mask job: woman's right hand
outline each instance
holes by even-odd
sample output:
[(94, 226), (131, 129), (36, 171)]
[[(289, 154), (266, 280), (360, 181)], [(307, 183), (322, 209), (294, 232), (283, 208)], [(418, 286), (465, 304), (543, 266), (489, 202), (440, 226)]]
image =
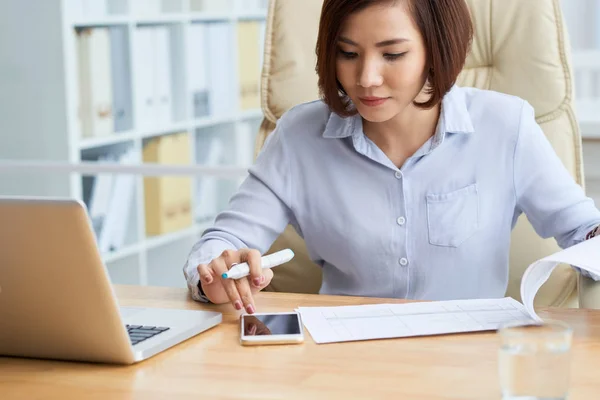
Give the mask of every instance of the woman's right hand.
[[(214, 259), (208, 264), (201, 264), (197, 267), (203, 291), (210, 301), (216, 304), (222, 304), (230, 301), (236, 310), (245, 309), (247, 313), (251, 314), (256, 311), (253, 295), (266, 287), (271, 281), (273, 274), (271, 269), (261, 269), (261, 255), (259, 251), (254, 249), (241, 249), (237, 251), (233, 250), (226, 250), (218, 257)], [(223, 279), (222, 274), (229, 270), (234, 264), (238, 264), (243, 262), (247, 262), (250, 269), (250, 275), (244, 278), (238, 279)]]

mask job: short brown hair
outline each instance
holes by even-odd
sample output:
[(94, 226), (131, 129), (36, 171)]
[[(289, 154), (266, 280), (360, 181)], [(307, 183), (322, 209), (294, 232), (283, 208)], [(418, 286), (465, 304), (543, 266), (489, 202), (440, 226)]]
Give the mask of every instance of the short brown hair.
[[(427, 94), (431, 97), (424, 103), (415, 103), (416, 107), (431, 108), (438, 104), (455, 83), (459, 74), (462, 70), (470, 47), (473, 35), (473, 25), (468, 7), (464, 0), (401, 0), (406, 1), (427, 48), (427, 63), (429, 70)], [(400, 0), (325, 0), (322, 7), (316, 50), (317, 60), (316, 69), (320, 94), (326, 104), (335, 112), (343, 116), (348, 116), (356, 113), (348, 109), (349, 101), (336, 76), (337, 43), (344, 20), (351, 14), (373, 5), (389, 2), (396, 2)]]

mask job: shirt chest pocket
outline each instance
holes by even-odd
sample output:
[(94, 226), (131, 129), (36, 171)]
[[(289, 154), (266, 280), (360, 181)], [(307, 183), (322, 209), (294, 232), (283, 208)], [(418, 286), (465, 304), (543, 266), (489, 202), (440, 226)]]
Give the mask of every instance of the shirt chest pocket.
[(457, 247), (474, 234), (479, 226), (479, 210), (477, 184), (472, 184), (463, 188), (453, 191), (441, 194), (431, 193), (426, 196), (427, 203), (428, 235), (430, 244), (440, 246)]

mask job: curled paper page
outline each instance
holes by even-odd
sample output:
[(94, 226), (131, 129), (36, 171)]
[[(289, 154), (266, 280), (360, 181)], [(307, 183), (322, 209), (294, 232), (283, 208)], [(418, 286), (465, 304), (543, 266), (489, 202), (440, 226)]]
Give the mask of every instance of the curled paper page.
[(566, 263), (600, 277), (600, 237), (584, 242), (535, 262), (528, 267), (522, 279), (521, 288), (522, 304), (512, 298), (490, 299), (474, 299), (422, 302), (414, 302), (403, 304), (378, 304), (351, 306), (313, 307), (302, 307), (298, 308), (305, 326), (316, 343), (328, 343), (350, 341), (473, 332), (498, 329), (504, 323), (536, 324), (542, 321), (535, 311), (533, 304), (536, 293), (557, 265)]
[(596, 237), (546, 257), (533, 263), (528, 267), (523, 276), (520, 289), (522, 301), (529, 314), (537, 321), (541, 321), (541, 319), (536, 313), (534, 309), (534, 298), (541, 286), (545, 283), (556, 266), (560, 264), (568, 264), (586, 271), (600, 278), (600, 237)]

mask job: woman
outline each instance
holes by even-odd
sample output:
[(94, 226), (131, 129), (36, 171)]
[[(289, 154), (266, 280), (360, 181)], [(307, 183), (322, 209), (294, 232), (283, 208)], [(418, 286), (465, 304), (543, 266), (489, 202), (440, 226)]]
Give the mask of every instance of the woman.
[[(524, 212), (541, 237), (554, 237), (563, 249), (594, 235), (600, 222), (600, 213), (566, 171), (535, 120), (533, 108), (521, 99), (499, 93), (455, 86), (455, 81), (463, 66), (473, 35), (469, 11), (463, 0), (324, 0), (317, 43), (317, 69), (322, 100), (296, 106), (283, 115), (228, 209), (218, 216), (215, 223), (193, 248), (184, 271), (193, 299), (218, 303), (231, 302), (236, 309), (254, 313), (253, 294), (270, 284), (272, 270), (260, 270), (260, 257), (290, 222), (304, 239), (311, 257), (323, 269), (321, 293), (435, 300), (504, 296), (507, 287), (510, 234), (519, 215)], [(219, 278), (234, 263), (245, 261), (251, 265), (251, 276), (235, 282)]]

